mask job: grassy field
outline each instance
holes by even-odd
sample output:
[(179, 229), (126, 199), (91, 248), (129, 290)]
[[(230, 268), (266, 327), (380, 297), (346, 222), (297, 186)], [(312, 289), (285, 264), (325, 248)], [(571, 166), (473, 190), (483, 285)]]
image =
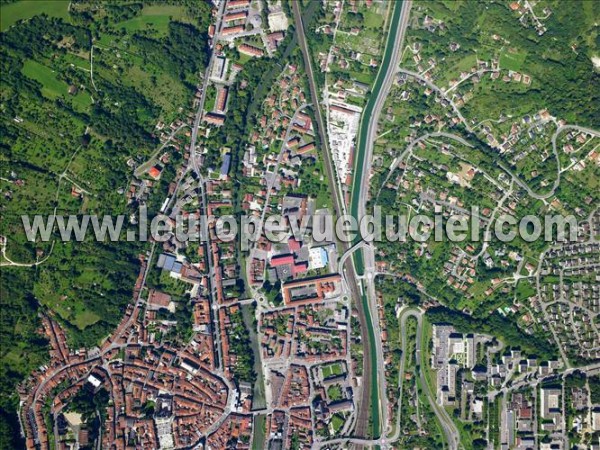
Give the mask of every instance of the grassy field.
[(89, 53), (86, 53), (86, 58), (72, 53), (67, 53), (65, 56), (65, 61), (80, 69), (84, 69), (88, 71), (90, 70)]
[(171, 5), (155, 5), (151, 6), (146, 6), (142, 9), (141, 14), (137, 17), (121, 22), (115, 24), (116, 29), (124, 28), (128, 32), (132, 32), (150, 30), (155, 36), (165, 36), (168, 31), (168, 25), (171, 20), (186, 22), (190, 20), (188, 20), (183, 6)]
[(468, 72), (477, 62), (477, 54), (470, 54), (459, 59), (455, 57), (456, 58), (449, 57), (447, 63), (449, 66), (448, 70), (445, 71), (443, 79), (444, 84), (449, 82), (450, 80), (458, 78), (461, 72)]
[(499, 63), (501, 68), (515, 71), (519, 71), (523, 65), (526, 58), (527, 54), (526, 52), (518, 52), (504, 51), (500, 57)]
[(340, 363), (333, 363), (335, 364), (328, 365), (323, 367), (322, 372), (323, 370), (323, 377), (325, 378), (329, 378), (329, 377), (341, 375), (343, 373), (343, 369)]
[(331, 209), (332, 207), (332, 198), (330, 194), (325, 190), (320, 190), (317, 196), (316, 201), (317, 208), (326, 208)]
[(26, 60), (22, 71), (24, 75), (37, 81), (42, 84), (42, 94), (49, 99), (53, 99), (64, 96), (68, 93), (68, 85), (64, 82), (58, 79), (55, 72), (45, 65), (33, 60)]
[(327, 390), (327, 395), (332, 402), (338, 401), (342, 399), (343, 397), (342, 389), (338, 384), (334, 384), (334, 385), (329, 386)]
[(248, 62), (253, 59), (253, 57), (243, 53), (239, 53), (239, 57), (236, 62), (242, 65), (246, 64)]
[(24, 75), (37, 81), (42, 84), (42, 94), (49, 99), (53, 100), (57, 98), (70, 99), (77, 110), (84, 111), (92, 105), (91, 97), (86, 93), (81, 91), (71, 97), (68, 93), (69, 85), (63, 81), (58, 79), (55, 71), (45, 65), (33, 60), (26, 60), (22, 71)]
[(384, 22), (384, 18), (379, 14), (374, 12), (369, 11), (365, 11), (363, 15), (364, 15), (364, 23), (366, 27), (371, 28), (375, 28), (382, 27)]
[(92, 325), (102, 318), (93, 312), (85, 309), (81, 309), (75, 317), (73, 322), (80, 330), (84, 330), (88, 326)]
[(69, 2), (65, 0), (60, 0), (46, 1), (40, 0), (30, 1), (18, 1), (13, 3), (0, 6), (0, 31), (4, 31), (18, 21), (28, 19), (36, 15), (44, 13), (52, 17), (58, 17), (64, 19), (69, 19), (68, 6)]
[(252, 450), (261, 450), (264, 448), (264, 444), (266, 431), (266, 415), (255, 415), (254, 426), (252, 444)]
[(334, 434), (334, 436), (336, 436), (343, 426), (345, 422), (345, 420), (341, 415), (337, 414), (336, 414), (332, 416), (331, 421), (332, 430)]
[(517, 297), (519, 300), (523, 301), (532, 296), (535, 295), (536, 291), (532, 285), (531, 282), (525, 279), (523, 279), (518, 282), (516, 291)]

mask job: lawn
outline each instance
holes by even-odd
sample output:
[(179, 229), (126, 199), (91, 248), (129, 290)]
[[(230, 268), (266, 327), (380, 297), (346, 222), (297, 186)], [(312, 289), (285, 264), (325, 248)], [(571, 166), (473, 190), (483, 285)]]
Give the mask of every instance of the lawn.
[(340, 431), (343, 426), (345, 422), (345, 419), (338, 414), (336, 414), (332, 416), (331, 421), (332, 430), (334, 434), (334, 437)]
[(520, 52), (512, 51), (508, 50), (503, 52), (500, 57), (499, 64), (502, 69), (506, 69), (516, 71), (520, 70), (526, 58), (527, 54), (526, 52)]
[(57, 78), (55, 71), (44, 65), (34, 60), (26, 60), (23, 66), (22, 72), (26, 76), (37, 81), (42, 84), (42, 94), (49, 99), (53, 99), (68, 94), (68, 85)]
[(452, 0), (450, 1), (446, 0), (442, 2), (445, 7), (453, 11), (457, 11), (464, 3), (464, 1), (456, 0)]
[(93, 104), (91, 96), (86, 92), (80, 90), (76, 95), (72, 97), (73, 106), (78, 112), (87, 111), (89, 107)]
[(368, 85), (372, 84), (375, 76), (374, 73), (369, 73), (353, 71), (349, 71), (350, 76), (355, 80), (360, 83), (366, 84)]
[(536, 290), (530, 281), (526, 279), (522, 279), (518, 282), (516, 291), (517, 299), (521, 301), (524, 301), (536, 294)]
[(75, 318), (72, 322), (81, 330), (83, 330), (89, 326), (97, 322), (101, 317), (95, 313), (86, 309), (85, 309), (84, 305), (81, 305), (81, 309), (76, 312)]
[(88, 55), (87, 59), (81, 56), (77, 55), (73, 53), (68, 53), (64, 56), (66, 61), (76, 67), (80, 69), (84, 69), (88, 71), (90, 70), (89, 52), (86, 52), (86, 55)]
[(458, 78), (461, 72), (468, 72), (471, 68), (477, 64), (477, 54), (470, 54), (463, 57), (457, 57), (452, 55), (448, 58), (448, 62), (447, 62), (450, 67), (446, 70), (443, 77), (444, 83), (448, 83), (452, 79)]
[(266, 415), (263, 414), (255, 416), (254, 425), (252, 444), (252, 450), (263, 450), (264, 446), (266, 427)]
[(379, 14), (374, 12), (368, 11), (363, 12), (364, 20), (364, 25), (368, 28), (378, 29), (382, 27), (384, 22), (384, 18)]
[(333, 376), (338, 376), (343, 374), (344, 372), (342, 367), (340, 363), (336, 363), (325, 366), (322, 368), (323, 376), (325, 379), (329, 378)]
[(316, 202), (317, 208), (324, 208), (331, 209), (332, 205), (332, 198), (328, 191), (324, 190), (320, 190), (316, 198)]
[(459, 71), (457, 72), (468, 71), (477, 64), (477, 55), (475, 54), (470, 54), (460, 59), (456, 64), (454, 68), (454, 70)]
[(187, 22), (188, 20), (183, 6), (171, 5), (155, 5), (151, 6), (145, 6), (142, 10), (140, 15), (131, 19), (114, 24), (116, 29), (124, 28), (128, 32), (133, 32), (147, 30), (152, 30), (154, 35), (161, 36), (166, 36), (168, 32), (168, 25), (171, 19), (178, 21)]
[(40, 0), (34, 1), (19, 1), (8, 4), (3, 4), (0, 8), (0, 31), (4, 31), (18, 21), (28, 19), (34, 16), (44, 13), (52, 17), (58, 17), (66, 20), (69, 18), (68, 7), (69, 2), (61, 0), (48, 1)]
[(253, 57), (243, 53), (239, 53), (239, 57), (236, 62), (242, 65), (242, 66), (248, 62), (253, 59)]
[(161, 289), (164, 292), (176, 297), (182, 297), (185, 293), (189, 286), (184, 282), (176, 278), (172, 277), (168, 271), (161, 271), (160, 277)]
[(336, 384), (331, 386), (327, 389), (327, 394), (329, 398), (329, 400), (333, 402), (342, 400), (343, 396), (342, 390), (340, 386)]
[(69, 87), (67, 83), (58, 79), (55, 71), (45, 65), (33, 60), (26, 60), (22, 70), (23, 74), (28, 77), (37, 81), (42, 84), (41, 92), (48, 99), (53, 100), (60, 97), (65, 99), (70, 98), (75, 108), (79, 111), (85, 111), (92, 105), (91, 97), (82, 90), (72, 97), (68, 95), (68, 91)]

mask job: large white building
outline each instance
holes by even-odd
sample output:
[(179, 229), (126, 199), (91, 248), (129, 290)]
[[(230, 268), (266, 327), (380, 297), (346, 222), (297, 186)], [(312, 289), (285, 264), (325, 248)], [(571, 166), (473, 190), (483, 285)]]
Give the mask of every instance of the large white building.
[(329, 136), (330, 146), (339, 180), (342, 184), (350, 184), (349, 176), (352, 170), (352, 159), (355, 143), (355, 139), (359, 129), (361, 109), (357, 107), (345, 104), (341, 104), (330, 102), (328, 110), (329, 114)]

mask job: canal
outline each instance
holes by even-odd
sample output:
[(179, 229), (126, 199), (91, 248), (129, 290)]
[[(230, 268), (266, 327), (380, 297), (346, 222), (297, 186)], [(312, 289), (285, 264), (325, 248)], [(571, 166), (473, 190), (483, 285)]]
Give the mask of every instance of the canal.
[[(391, 69), (392, 56), (397, 39), (402, 8), (402, 1), (396, 1), (393, 6), (392, 17), (382, 62), (362, 116), (359, 129), (358, 140), (355, 156), (355, 163), (350, 204), (350, 214), (358, 221), (359, 210), (361, 199), (361, 187), (363, 183), (368, 181), (368, 174), (364, 173), (365, 161), (368, 151), (369, 140), (369, 127), (378, 125), (371, 123), (374, 110), (378, 102), (387, 72)], [(378, 438), (381, 433), (377, 358), (373, 320), (378, 320), (377, 316), (371, 317), (367, 293), (362, 294), (362, 304), (368, 328), (369, 350), (368, 354), (371, 359), (371, 405), (372, 415), (373, 437)], [(364, 258), (361, 248), (352, 255), (356, 275), (364, 275)]]

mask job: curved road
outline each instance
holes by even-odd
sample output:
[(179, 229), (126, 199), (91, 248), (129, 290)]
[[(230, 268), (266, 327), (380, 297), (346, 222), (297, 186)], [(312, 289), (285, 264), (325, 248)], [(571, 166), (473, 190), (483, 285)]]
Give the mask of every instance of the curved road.
[(528, 184), (519, 178), (508, 168), (503, 163), (498, 163), (498, 166), (508, 173), (517, 184), (527, 191), (530, 196), (539, 200), (544, 200), (554, 195), (556, 190), (560, 184), (561, 174), (560, 158), (556, 146), (556, 141), (560, 133), (566, 130), (576, 130), (590, 134), (596, 137), (600, 137), (600, 132), (595, 130), (575, 125), (563, 125), (558, 128), (553, 135), (551, 139), (553, 151), (557, 164), (557, 176), (550, 191), (545, 194), (540, 194), (533, 191)]
[[(414, 317), (417, 321), (415, 353), (415, 362), (422, 367), (421, 354), (422, 321), (423, 311), (413, 308), (406, 308), (400, 314), (398, 319), (400, 323), (401, 333), (401, 347), (402, 353), (398, 375), (399, 385), (399, 398), (403, 395), (402, 391), (407, 349), (406, 322), (409, 317)], [(459, 447), (459, 433), (454, 423), (444, 408), (437, 404), (434, 394), (431, 391), (425, 377), (425, 371), (421, 368), (419, 371), (420, 381), (429, 402), (441, 426), (450, 450), (457, 450)], [(379, 445), (385, 447), (394, 444), (399, 438), (401, 431), (400, 427), (402, 406), (399, 401), (394, 433), (380, 438), (371, 440), (367, 439), (345, 438), (340, 438), (322, 442), (315, 444), (318, 449), (328, 445), (348, 443), (369, 446), (375, 446)]]
[[(399, 375), (400, 383), (402, 383), (406, 353), (406, 320), (410, 317), (416, 318), (417, 322), (416, 341), (415, 362), (419, 367), (419, 375), (422, 388), (425, 393), (443, 431), (450, 450), (458, 450), (460, 441), (459, 433), (453, 421), (445, 409), (437, 403), (434, 393), (431, 390), (426, 378), (421, 354), (423, 342), (421, 342), (422, 332), (422, 320), (423, 312), (418, 310), (409, 309), (402, 312), (400, 316), (400, 322), (402, 337), (402, 357)], [(396, 430), (396, 439), (400, 431), (400, 418), (401, 405), (399, 405)]]
[(450, 97), (448, 97), (444, 91), (432, 82), (424, 77), (418, 73), (407, 69), (400, 68), (398, 72), (404, 73), (413, 77), (423, 82), (430, 88), (440, 95), (444, 99), (448, 102), (465, 127), (465, 128), (469, 133), (473, 133), (473, 129), (469, 126), (467, 121), (462, 114), (459, 109), (455, 104)]
[(390, 166), (388, 174), (379, 189), (377, 196), (378, 198), (382, 189), (387, 183), (393, 173), (399, 165), (406, 157), (407, 154), (411, 153), (415, 145), (421, 142), (430, 138), (440, 137), (444, 137), (455, 140), (468, 147), (474, 147), (460, 136), (450, 133), (440, 131), (436, 132), (427, 133), (411, 141), (407, 147), (400, 156), (396, 158), (391, 166)]

